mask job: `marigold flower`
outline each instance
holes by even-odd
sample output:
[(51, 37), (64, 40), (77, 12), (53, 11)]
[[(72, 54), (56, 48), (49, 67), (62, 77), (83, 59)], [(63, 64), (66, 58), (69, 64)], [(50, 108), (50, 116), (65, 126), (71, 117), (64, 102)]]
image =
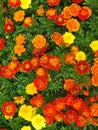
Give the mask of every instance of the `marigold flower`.
[(26, 99), (22, 96), (15, 96), (14, 98), (14, 102), (17, 104), (23, 104), (25, 100)]
[(72, 18), (68, 20), (67, 20), (66, 24), (66, 28), (67, 28), (69, 32), (75, 32), (79, 30), (80, 24), (77, 19), (73, 18)]
[(25, 43), (25, 41), (26, 37), (24, 35), (20, 34), (16, 37), (15, 41), (17, 45), (21, 45)]
[(7, 33), (12, 33), (14, 29), (14, 25), (10, 23), (6, 23), (4, 26), (4, 31)]
[(86, 54), (82, 51), (80, 51), (76, 53), (75, 58), (77, 61), (84, 60), (86, 60)]
[(32, 69), (36, 69), (39, 68), (39, 58), (37, 57), (32, 57), (31, 59)]
[(64, 82), (65, 82), (64, 85), (64, 90), (65, 88), (68, 92), (69, 91), (74, 88), (75, 82), (74, 84), (74, 79), (65, 79)]
[(3, 69), (3, 76), (6, 78), (14, 78), (15, 74), (15, 73), (9, 66), (5, 66)]
[(24, 126), (20, 129), (23, 130), (31, 130), (31, 127), (29, 126)]
[(73, 3), (79, 4), (84, 0), (72, 0)]
[(74, 99), (74, 98), (71, 94), (67, 94), (65, 98), (64, 96), (64, 99), (66, 107), (70, 107), (71, 106)]
[(91, 118), (92, 116), (90, 108), (91, 107), (85, 106), (81, 109), (82, 115), (86, 118)]
[(70, 11), (73, 17), (74, 15), (74, 17), (78, 16), (79, 12), (81, 8), (80, 6), (74, 3), (73, 3), (69, 6), (70, 10)]
[(25, 60), (22, 64), (22, 70), (26, 72), (30, 72), (32, 69), (32, 65), (30, 60)]
[(5, 43), (5, 39), (1, 38), (0, 39), (0, 49), (1, 51), (4, 47)]
[(90, 66), (86, 60), (80, 60), (76, 65), (76, 67), (75, 68), (78, 74), (85, 74), (90, 70)]
[(56, 113), (56, 109), (54, 104), (52, 103), (47, 103), (49, 104), (45, 104), (47, 105), (43, 107), (43, 112), (46, 117), (48, 116), (49, 117), (54, 117), (54, 116)]
[(65, 16), (64, 17), (64, 18), (69, 19), (72, 17), (71, 10), (70, 12), (70, 7), (65, 6), (63, 9), (63, 12), (62, 10), (61, 15)]
[(16, 108), (17, 110), (16, 105), (14, 102), (10, 101), (7, 102), (4, 102), (1, 109), (2, 109), (2, 111), (5, 116), (14, 116), (15, 112), (16, 114)]
[(41, 76), (48, 77), (48, 70), (44, 68), (38, 68), (36, 71), (36, 76)]
[(52, 35), (52, 39), (56, 44), (56, 45), (60, 46), (63, 42), (63, 38), (61, 34), (58, 32), (54, 32)]
[(98, 74), (98, 64), (94, 64), (91, 68), (91, 72), (92, 74), (97, 76)]
[(21, 56), (24, 51), (25, 53), (26, 47), (25, 49), (24, 45), (20, 45), (16, 44), (14, 47), (14, 53), (18, 55), (19, 56)]
[(43, 96), (40, 94), (38, 94), (30, 99), (30, 104), (33, 106), (38, 107), (42, 107), (42, 106), (44, 102)]
[(69, 44), (69, 45), (74, 43), (75, 37), (71, 32), (65, 32), (64, 36), (63, 34), (63, 39), (65, 43)]
[(36, 112), (36, 108), (33, 108), (33, 107), (29, 105), (24, 104), (20, 106), (22, 107), (19, 108), (19, 111), (18, 116), (23, 118), (28, 121), (32, 121), (30, 120), (35, 116)]
[(14, 18), (13, 18), (16, 22), (20, 22), (24, 20), (25, 13), (24, 10), (19, 10), (14, 13)]
[(77, 113), (73, 110), (67, 110), (64, 116), (64, 120), (65, 124), (69, 124), (74, 123), (77, 118)]
[(98, 76), (97, 75), (93, 75), (95, 76), (92, 76), (91, 80), (91, 84), (95, 86), (96, 88), (98, 85)]
[(47, 81), (46, 77), (42, 76), (37, 76), (35, 80), (33, 81), (34, 85), (37, 89), (38, 90), (43, 90), (47, 88), (48, 84), (48, 79)]
[(58, 113), (57, 111), (54, 117), (55, 121), (59, 122), (63, 120), (64, 116), (64, 113), (62, 111), (58, 111)]
[(90, 46), (93, 51), (97, 51), (98, 49), (98, 40), (95, 40), (91, 42), (89, 46)]
[(46, 11), (46, 16), (48, 20), (52, 20), (56, 17), (57, 13), (57, 10), (53, 8), (48, 8)]
[(75, 55), (79, 50), (78, 46), (71, 46), (71, 50)]
[(37, 10), (36, 12), (38, 16), (42, 16), (43, 15), (45, 11), (44, 10), (43, 5), (40, 5)]
[(60, 0), (47, 0), (48, 5), (51, 6), (56, 6), (60, 4)]
[(21, 3), (20, 0), (8, 0), (8, 5), (12, 7), (13, 8), (18, 8), (19, 7)]
[(36, 94), (37, 93), (37, 89), (34, 84), (33, 82), (29, 84), (27, 84), (26, 89), (26, 93), (32, 95)]
[(28, 9), (29, 8), (32, 1), (33, 0), (29, 0), (23, 1), (25, 0), (20, 0), (21, 3), (20, 7), (23, 9)]
[(55, 119), (54, 118), (54, 117), (49, 116), (45, 116), (46, 123), (49, 125), (53, 124)]
[(42, 35), (37, 35), (34, 39), (33, 37), (32, 43), (34, 46), (34, 47), (38, 49), (41, 48), (45, 47), (46, 43), (46, 40), (44, 36)]
[(66, 64), (71, 64), (72, 65), (76, 64), (75, 58), (75, 54), (72, 52), (68, 52), (70, 53), (66, 53), (64, 56), (64, 60)]
[(80, 115), (78, 115), (77, 119), (75, 121), (76, 126), (80, 127), (84, 127), (85, 126), (87, 121), (85, 117)]
[(34, 22), (33, 18), (31, 17), (26, 17), (24, 20), (24, 24), (22, 24), (26, 27), (30, 27)]
[(59, 111), (64, 109), (65, 105), (64, 99), (62, 98), (56, 98), (52, 103), (55, 105), (56, 111)]
[(79, 19), (84, 21), (85, 20), (86, 20), (90, 17), (92, 12), (90, 8), (86, 6), (83, 6), (79, 12), (78, 17)]
[(41, 130), (41, 129), (46, 127), (46, 122), (45, 118), (41, 115), (40, 114), (36, 114), (32, 119), (31, 122), (33, 127), (37, 130)]

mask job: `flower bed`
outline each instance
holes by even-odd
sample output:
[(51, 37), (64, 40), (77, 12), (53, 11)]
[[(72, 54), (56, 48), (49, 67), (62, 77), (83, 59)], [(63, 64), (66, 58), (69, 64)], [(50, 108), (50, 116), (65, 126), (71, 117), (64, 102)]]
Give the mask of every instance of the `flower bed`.
[(97, 130), (98, 128), (98, 64), (97, 66), (98, 60), (98, 5), (98, 0), (34, 0), (3, 0), (0, 4), (0, 72), (0, 110), (0, 130)]

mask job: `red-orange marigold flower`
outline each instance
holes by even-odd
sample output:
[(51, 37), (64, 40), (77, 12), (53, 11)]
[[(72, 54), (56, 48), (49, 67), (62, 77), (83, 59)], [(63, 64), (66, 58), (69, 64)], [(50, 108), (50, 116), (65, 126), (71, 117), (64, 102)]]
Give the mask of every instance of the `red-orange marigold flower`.
[(18, 8), (19, 7), (21, 3), (20, 0), (8, 0), (8, 5), (12, 7), (13, 8)]
[(91, 111), (89, 106), (85, 106), (81, 109), (82, 115), (86, 118), (91, 118), (92, 116)]
[(86, 121), (87, 121), (85, 117), (80, 115), (78, 115), (77, 119), (75, 121), (76, 126), (80, 127), (84, 127), (86, 125)]
[(37, 95), (30, 99), (30, 104), (35, 107), (42, 107), (42, 106), (44, 102), (43, 96), (41, 94), (37, 94)]
[(72, 2), (77, 3), (75, 4), (79, 4), (84, 0), (72, 0)]
[(5, 66), (3, 70), (3, 76), (6, 78), (13, 78), (15, 76), (15, 72), (8, 66)]
[(56, 6), (60, 4), (60, 0), (47, 0), (48, 5), (51, 6)]
[(64, 96), (64, 99), (66, 107), (71, 107), (72, 103), (74, 99), (74, 98), (71, 94), (67, 94), (65, 98)]
[(62, 35), (58, 32), (54, 32), (52, 35), (52, 39), (56, 44), (57, 45), (59, 46), (64, 42), (63, 39)]
[(66, 24), (66, 28), (67, 28), (69, 32), (75, 32), (79, 30), (80, 24), (77, 19), (73, 18), (72, 18), (68, 20), (67, 20)]
[(73, 110), (67, 110), (67, 111), (64, 116), (64, 120), (65, 124), (75, 123), (74, 122), (76, 121), (77, 117), (77, 113)]
[(2, 109), (3, 114), (6, 116), (13, 116), (16, 112), (16, 108), (17, 110), (15, 103), (11, 101), (7, 101), (9, 102), (4, 102), (1, 109)]
[(70, 7), (65, 6), (63, 9), (63, 12), (62, 10), (61, 15), (65, 16), (64, 17), (64, 18), (69, 19), (72, 17), (71, 10), (70, 12)]
[(75, 68), (78, 74), (85, 74), (90, 70), (90, 66), (87, 61), (84, 60), (80, 60), (76, 65), (76, 67)]
[(31, 60), (32, 68), (35, 69), (39, 68), (39, 58), (37, 57), (32, 57)]
[(49, 104), (45, 104), (47, 105), (43, 107), (43, 111), (44, 115), (50, 117), (54, 117), (54, 116), (56, 113), (56, 109), (54, 104), (50, 103), (47, 103)]
[(26, 27), (30, 27), (34, 22), (33, 18), (31, 17), (26, 17), (24, 20), (24, 24), (22, 24)]
[(64, 113), (61, 111), (57, 111), (54, 117), (55, 119), (55, 121), (59, 122), (63, 120), (64, 116)]
[(52, 20), (56, 17), (57, 13), (57, 10), (53, 8), (48, 8), (46, 11), (46, 16), (48, 20)]
[(41, 76), (48, 77), (48, 70), (44, 68), (38, 68), (36, 71), (36, 76)]
[(64, 60), (66, 64), (71, 64), (72, 65), (76, 64), (75, 58), (75, 54), (72, 52), (68, 52), (70, 53), (66, 53), (64, 57)]
[(64, 99), (62, 98), (56, 98), (52, 103), (55, 105), (56, 111), (59, 111), (64, 109), (65, 105)]
[(12, 33), (14, 29), (14, 25), (10, 23), (6, 23), (4, 26), (4, 31), (7, 33)]
[(74, 88), (75, 82), (74, 84), (74, 79), (65, 79), (64, 82), (65, 82), (64, 85), (64, 90), (65, 88), (68, 92), (69, 91)]
[(54, 122), (54, 117), (49, 116), (45, 116), (45, 119), (48, 125), (55, 123)]
[(48, 79), (45, 78), (47, 77), (41, 76), (37, 76), (35, 80), (33, 81), (34, 85), (37, 89), (38, 90), (43, 90), (47, 88), (48, 84)]
[(32, 69), (32, 65), (30, 60), (26, 60), (22, 63), (22, 67), (23, 71), (28, 72), (30, 72)]
[(5, 39), (1, 38), (0, 39), (0, 49), (1, 51), (4, 47), (5, 43)]
[(80, 20), (86, 20), (90, 17), (92, 12), (90, 8), (86, 6), (83, 6), (79, 12), (78, 17)]
[(91, 112), (92, 116), (98, 116), (98, 104), (97, 103), (93, 103), (95, 104), (92, 104), (90, 108), (91, 108)]

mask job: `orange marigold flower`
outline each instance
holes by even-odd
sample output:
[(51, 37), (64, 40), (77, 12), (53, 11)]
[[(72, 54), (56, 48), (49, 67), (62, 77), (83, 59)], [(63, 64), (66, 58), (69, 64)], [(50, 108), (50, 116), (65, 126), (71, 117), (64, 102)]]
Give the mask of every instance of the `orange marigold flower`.
[(42, 35), (37, 35), (34, 39), (33, 37), (32, 43), (34, 46), (34, 47), (38, 49), (41, 48), (45, 47), (46, 43), (46, 40), (44, 36)]
[(71, 94), (67, 94), (65, 98), (64, 96), (64, 99), (66, 107), (70, 107), (71, 106), (74, 99), (74, 98)]
[(8, 23), (4, 24), (4, 31), (7, 33), (12, 33), (14, 29), (14, 25), (11, 23)]
[(71, 64), (72, 65), (76, 64), (75, 58), (75, 54), (72, 52), (70, 52), (66, 54), (65, 53), (64, 60), (66, 64)]
[(90, 108), (91, 107), (85, 106), (81, 109), (82, 115), (86, 118), (91, 118), (92, 116)]
[(37, 10), (36, 12), (38, 16), (42, 16), (43, 15), (45, 11), (44, 10), (43, 5), (40, 5)]
[(83, 95), (88, 96), (89, 96), (90, 92), (91, 91), (85, 90), (83, 90)]
[(79, 30), (80, 24), (77, 19), (73, 18), (72, 18), (68, 20), (67, 20), (66, 24), (66, 28), (67, 28), (69, 32), (75, 32)]
[(54, 117), (55, 119), (55, 121), (59, 122), (63, 120), (64, 116), (64, 113), (61, 111), (57, 111)]
[(14, 116), (15, 112), (16, 114), (16, 108), (17, 110), (16, 105), (14, 102), (10, 101), (7, 102), (4, 102), (1, 109), (2, 109), (2, 111), (5, 116)]
[(32, 69), (32, 65), (30, 60), (26, 60), (22, 63), (22, 67), (23, 71), (28, 72), (30, 72)]
[(42, 76), (37, 76), (35, 80), (33, 81), (34, 85), (37, 89), (38, 90), (43, 90), (47, 88), (48, 84), (48, 79), (47, 81), (46, 77)]
[(60, 4), (60, 0), (47, 0), (48, 5), (51, 6), (56, 6)]
[(92, 117), (94, 118), (90, 118), (90, 122), (93, 126), (94, 125), (98, 126), (98, 118), (94, 117), (96, 118)]
[(52, 39), (56, 44), (57, 45), (59, 46), (64, 42), (63, 39), (62, 35), (58, 32), (54, 32), (52, 35)]
[(67, 110), (64, 116), (64, 120), (65, 124), (70, 124), (75, 122), (77, 118), (77, 113), (73, 110)]
[(56, 17), (57, 13), (57, 10), (53, 8), (48, 8), (46, 11), (46, 16), (48, 20), (52, 20)]
[(24, 10), (19, 10), (14, 13), (14, 18), (13, 19), (17, 22), (19, 22), (23, 21), (25, 14)]
[(31, 17), (26, 17), (24, 20), (24, 24), (22, 24), (26, 27), (30, 27), (34, 22), (33, 18)]
[(75, 55), (79, 50), (78, 46), (71, 46), (71, 50)]
[(64, 90), (65, 88), (68, 92), (69, 91), (74, 88), (75, 82), (74, 84), (74, 79), (65, 79), (64, 82), (65, 82), (64, 85)]
[(70, 11), (70, 7), (65, 6), (63, 9), (63, 12), (62, 10), (61, 15), (64, 15), (64, 18), (69, 19), (73, 16), (72, 15)]
[(56, 70), (60, 70), (61, 64), (61, 60), (59, 56), (51, 56), (49, 60), (49, 69)]
[(37, 95), (30, 99), (30, 104), (35, 107), (42, 107), (42, 106), (44, 102), (43, 96), (41, 94), (37, 94)]
[(56, 98), (52, 103), (55, 105), (56, 111), (59, 111), (64, 109), (65, 107), (65, 103), (63, 98)]
[(20, 0), (8, 0), (8, 5), (12, 7), (13, 8), (18, 8), (19, 7), (21, 3)]
[(44, 115), (50, 117), (54, 117), (54, 116), (56, 113), (56, 109), (54, 104), (50, 103), (47, 103), (49, 104), (45, 104), (47, 105), (43, 107), (43, 111)]
[(14, 48), (15, 55), (16, 54), (19, 56), (21, 56), (24, 51), (25, 53), (26, 48), (24, 48), (24, 45), (15, 45)]
[(86, 6), (83, 6), (79, 12), (78, 17), (80, 20), (86, 20), (90, 17), (92, 12), (90, 8)]
[(59, 14), (61, 15), (56, 15), (54, 19), (54, 22), (59, 26), (64, 26), (65, 25), (67, 21), (65, 17), (63, 16), (65, 15)]
[(32, 68), (35, 69), (39, 68), (39, 58), (37, 57), (32, 57), (31, 60)]
[(91, 72), (92, 74), (97, 76), (98, 74), (98, 64), (94, 64), (91, 68)]
[(36, 76), (41, 76), (48, 77), (48, 70), (44, 68), (41, 68), (41, 67), (37, 69), (36, 72)]
[(80, 60), (76, 65), (76, 67), (75, 68), (78, 74), (85, 74), (90, 70), (90, 66), (87, 61), (84, 60)]
[(70, 11), (73, 17), (74, 15), (74, 17), (78, 16), (79, 12), (81, 8), (80, 6), (74, 3), (73, 3), (69, 6), (70, 10)]
[(21, 45), (25, 43), (25, 39), (26, 39), (24, 35), (20, 34), (16, 37), (15, 41), (17, 45)]
[(74, 108), (77, 112), (78, 111), (80, 110), (84, 107), (85, 103), (82, 98), (78, 98), (78, 97), (74, 99), (72, 103), (73, 110)]
[(85, 117), (80, 115), (78, 115), (77, 119), (75, 121), (76, 126), (80, 127), (84, 127), (86, 125), (86, 121), (87, 121)]
[(15, 76), (15, 72), (8, 66), (5, 66), (3, 69), (3, 76), (6, 78), (13, 78)]
[(98, 104), (96, 103), (95, 103), (91, 105), (91, 112), (92, 116), (98, 116)]

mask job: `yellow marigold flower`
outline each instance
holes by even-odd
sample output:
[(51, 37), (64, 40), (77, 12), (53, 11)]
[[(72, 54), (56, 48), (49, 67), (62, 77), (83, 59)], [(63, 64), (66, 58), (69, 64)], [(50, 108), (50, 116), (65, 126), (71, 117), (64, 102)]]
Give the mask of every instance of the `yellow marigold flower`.
[(96, 41), (92, 41), (89, 46), (90, 46), (93, 51), (97, 51), (98, 49), (98, 40), (94, 40)]
[(34, 85), (34, 83), (31, 83), (27, 85), (26, 88), (26, 93), (32, 95), (36, 94), (37, 93), (37, 89)]
[(23, 104), (25, 100), (26, 99), (22, 96), (15, 96), (14, 98), (14, 102), (17, 104)]
[(14, 18), (13, 19), (17, 22), (19, 22), (23, 21), (25, 14), (24, 10), (19, 10), (14, 13)]
[(86, 58), (86, 54), (82, 51), (78, 51), (80, 52), (76, 52), (75, 57), (75, 59), (78, 61), (87, 59)]
[(24, 35), (20, 34), (16, 37), (15, 42), (17, 43), (15, 44), (21, 45), (25, 43), (25, 39), (26, 39)]
[(19, 56), (21, 56), (22, 53), (25, 52), (26, 48), (24, 48), (24, 45), (15, 45), (14, 48), (14, 53), (18, 55)]
[(33, 108), (33, 107), (29, 105), (24, 104), (20, 107), (18, 115), (28, 121), (32, 121), (30, 120), (35, 116), (36, 112), (36, 108)]
[(38, 16), (42, 16), (43, 15), (45, 11), (44, 10), (43, 5), (40, 5), (36, 12)]
[(32, 125), (36, 130), (40, 130), (46, 126), (46, 121), (44, 117), (39, 114), (36, 114), (32, 119), (31, 121)]
[(28, 9), (29, 8), (32, 1), (30, 0), (20, 0), (21, 4), (20, 7), (23, 9)]
[(31, 130), (31, 127), (29, 126), (24, 126), (20, 129), (23, 130)]
[(44, 36), (42, 35), (38, 35), (34, 38), (33, 38), (32, 42), (35, 48), (39, 49), (45, 47), (46, 43), (46, 40)]
[(64, 36), (63, 34), (63, 39), (65, 43), (69, 44), (69, 45), (74, 43), (75, 37), (72, 33), (68, 32), (65, 32)]

